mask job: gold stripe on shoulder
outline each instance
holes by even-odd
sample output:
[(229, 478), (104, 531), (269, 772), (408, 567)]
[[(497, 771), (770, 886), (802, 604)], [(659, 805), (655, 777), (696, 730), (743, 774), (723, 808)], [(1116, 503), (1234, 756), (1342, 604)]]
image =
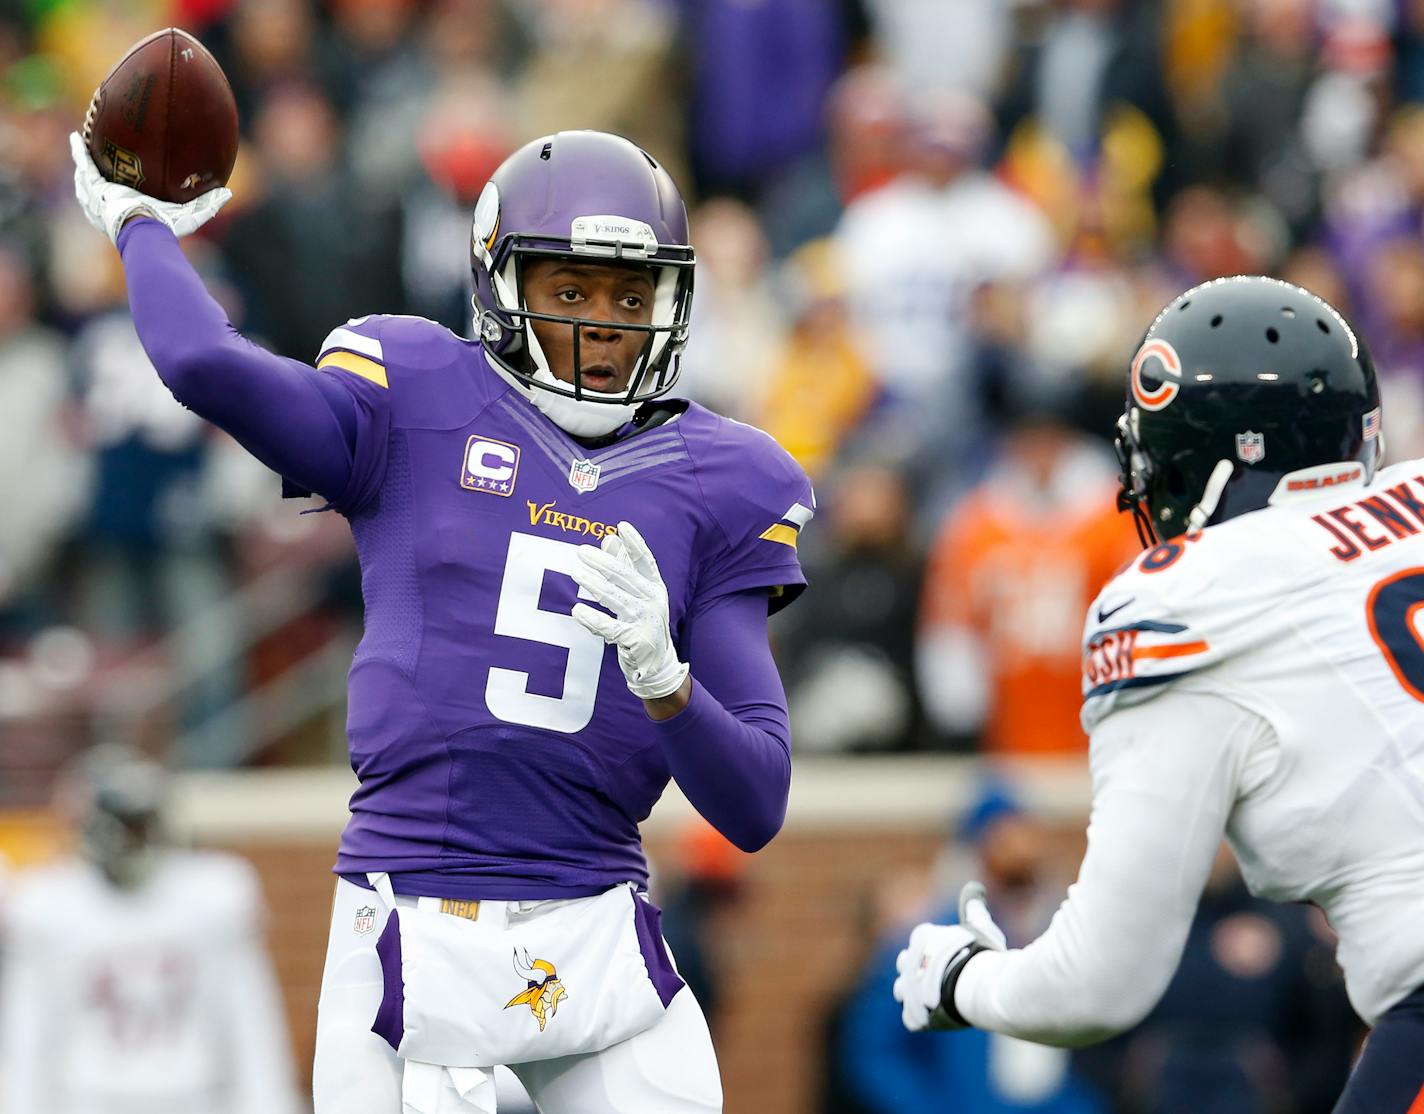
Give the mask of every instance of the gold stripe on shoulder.
[(328, 352), (318, 361), (318, 368), (339, 368), (364, 378), (383, 388), (389, 389), (389, 384), (386, 369), (381, 363), (366, 357), (342, 350)]
[(760, 539), (787, 545), (794, 549), (797, 547), (798, 532), (794, 527), (781, 523), (775, 523), (759, 536)]

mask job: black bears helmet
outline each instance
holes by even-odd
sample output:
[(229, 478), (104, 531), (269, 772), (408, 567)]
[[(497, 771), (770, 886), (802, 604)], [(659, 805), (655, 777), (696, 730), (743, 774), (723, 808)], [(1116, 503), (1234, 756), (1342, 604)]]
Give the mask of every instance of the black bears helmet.
[(1378, 384), (1369, 352), (1340, 313), (1317, 296), (1295, 285), (1260, 275), (1213, 280), (1186, 291), (1160, 312), (1147, 331), (1130, 367), (1125, 414), (1119, 419), (1116, 446), (1122, 473), (1119, 506), (1135, 515), (1145, 545), (1267, 506), (1287, 494), (1349, 479), (1371, 480), (1383, 454)]
[(143, 884), (152, 872), (165, 839), (163, 817), (167, 796), (167, 776), (162, 767), (133, 748), (107, 741), (82, 754), (62, 772), (57, 789), (57, 808), (74, 829), (80, 855), (94, 865), (113, 885), (130, 890)]

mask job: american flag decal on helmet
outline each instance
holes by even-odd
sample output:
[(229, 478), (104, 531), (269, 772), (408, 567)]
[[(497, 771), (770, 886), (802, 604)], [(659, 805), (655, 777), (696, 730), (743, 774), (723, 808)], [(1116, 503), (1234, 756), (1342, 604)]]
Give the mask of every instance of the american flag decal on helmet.
[(815, 516), (815, 510), (800, 503), (793, 503), (777, 523), (772, 525), (759, 535), (759, 539), (772, 541), (787, 545), (795, 550), (800, 529)]
[(1368, 441), (1373, 440), (1379, 437), (1381, 421), (1381, 408), (1377, 407), (1363, 415), (1363, 440)]

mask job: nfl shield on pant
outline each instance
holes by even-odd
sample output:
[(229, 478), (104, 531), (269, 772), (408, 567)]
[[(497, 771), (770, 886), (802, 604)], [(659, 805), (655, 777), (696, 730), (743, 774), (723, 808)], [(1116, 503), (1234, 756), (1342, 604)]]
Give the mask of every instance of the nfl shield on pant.
[(440, 912), (437, 906), (393, 909), (377, 945), (385, 986), (374, 1028), (405, 1060), (454, 1067), (481, 1067), (524, 1063), (600, 1051), (654, 1026), (683, 985), (662, 945), (659, 910), (628, 886), (617, 886), (593, 898), (535, 903), (496, 903), (505, 915), (471, 920)]

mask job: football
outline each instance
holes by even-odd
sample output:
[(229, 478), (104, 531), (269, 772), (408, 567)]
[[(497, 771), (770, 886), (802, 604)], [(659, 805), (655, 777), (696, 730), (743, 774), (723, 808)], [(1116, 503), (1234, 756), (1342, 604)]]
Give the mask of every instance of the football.
[(233, 92), (217, 61), (195, 37), (175, 27), (147, 36), (128, 51), (98, 87), (85, 116), (82, 137), (102, 176), (164, 201), (185, 202), (227, 182), (236, 160), (238, 144), (238, 116)]

